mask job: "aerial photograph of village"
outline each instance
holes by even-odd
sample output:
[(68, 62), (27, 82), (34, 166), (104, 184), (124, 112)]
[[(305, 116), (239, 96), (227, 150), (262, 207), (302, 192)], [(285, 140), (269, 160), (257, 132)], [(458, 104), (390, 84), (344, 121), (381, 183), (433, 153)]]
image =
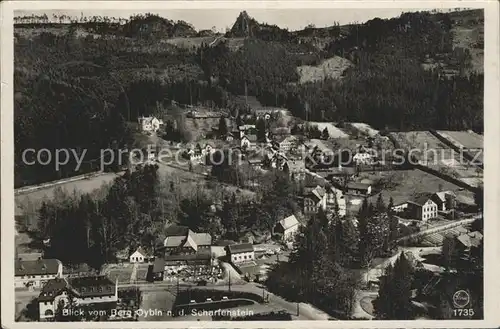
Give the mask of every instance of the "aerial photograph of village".
[(484, 10), (467, 8), (398, 10), (336, 9), (331, 14), (319, 9), (247, 9), (243, 8), (133, 12), (64, 10), (14, 12), (14, 114), (15, 254), (14, 258), (15, 320), (19, 322), (131, 321), (451, 320), (483, 319), (483, 280)]

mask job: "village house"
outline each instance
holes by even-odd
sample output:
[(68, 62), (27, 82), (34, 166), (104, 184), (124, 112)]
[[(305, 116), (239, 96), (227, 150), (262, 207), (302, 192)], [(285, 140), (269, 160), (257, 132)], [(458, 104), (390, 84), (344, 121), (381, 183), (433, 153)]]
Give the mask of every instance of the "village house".
[(443, 192), (438, 192), (434, 193), (431, 197), (432, 201), (434, 201), (438, 207), (438, 211), (443, 212), (445, 212), (454, 209), (456, 204), (456, 196), (453, 192), (449, 191), (441, 191)]
[(283, 219), (277, 223), (274, 229), (275, 234), (276, 233), (281, 233), (283, 242), (285, 242), (292, 241), (299, 230), (300, 226), (300, 223), (294, 215), (292, 215)]
[(358, 182), (351, 182), (347, 184), (347, 192), (350, 194), (354, 195), (367, 196), (371, 195), (372, 191), (371, 185), (369, 184), (362, 183)]
[(60, 305), (67, 305), (72, 300), (75, 304), (82, 305), (92, 305), (93, 308), (98, 308), (105, 305), (108, 308), (115, 308), (118, 300), (118, 282), (113, 283), (110, 279), (104, 276), (87, 276), (85, 277), (63, 278), (50, 279), (42, 289), (38, 298), (39, 316), (41, 321), (45, 321), (53, 319)]
[(409, 201), (408, 202), (408, 212), (411, 217), (424, 221), (437, 217), (438, 213), (438, 207), (436, 203), (431, 199), (429, 195), (425, 194), (416, 197)]
[(280, 136), (276, 136), (272, 144), (275, 149), (282, 152), (287, 153), (291, 150), (291, 148), (295, 146), (297, 142), (297, 138), (294, 136), (286, 136), (282, 135)]
[(143, 132), (157, 132), (162, 124), (163, 124), (163, 121), (157, 118), (152, 116), (148, 117), (143, 117), (143, 116), (138, 118), (138, 122), (141, 130)]
[(304, 191), (303, 204), (304, 214), (307, 215), (317, 214), (321, 209), (326, 211), (326, 190), (319, 185), (314, 188), (305, 188)]
[(129, 260), (130, 258), (130, 263), (140, 263), (147, 262), (149, 258), (147, 253), (146, 253), (142, 247), (138, 247), (135, 252), (130, 255)]
[(257, 140), (257, 136), (253, 134), (249, 134), (247, 135), (243, 135), (241, 138), (240, 143), (240, 147), (243, 149), (254, 149), (256, 146)]
[(226, 254), (231, 261), (231, 262), (235, 264), (249, 262), (255, 260), (255, 253), (253, 245), (249, 243), (243, 243), (241, 244), (236, 244), (230, 245), (226, 247)]
[(48, 281), (55, 278), (59, 278), (63, 276), (63, 265), (58, 259), (40, 259), (34, 260), (15, 260), (15, 287), (20, 288), (24, 287), (39, 288), (43, 286)]

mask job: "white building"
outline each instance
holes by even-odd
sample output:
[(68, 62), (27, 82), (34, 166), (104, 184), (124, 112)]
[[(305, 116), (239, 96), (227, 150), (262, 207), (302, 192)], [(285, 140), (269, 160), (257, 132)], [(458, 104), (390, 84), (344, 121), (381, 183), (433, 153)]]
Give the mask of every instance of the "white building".
[(142, 132), (157, 132), (162, 124), (163, 124), (163, 121), (155, 117), (149, 116), (151, 117), (139, 117), (138, 120), (139, 125)]
[(294, 215), (292, 215), (285, 218), (278, 222), (274, 230), (277, 233), (281, 233), (282, 235), (282, 239), (284, 242), (291, 241), (293, 240), (295, 236), (298, 232), (300, 227), (300, 223)]
[(408, 202), (408, 210), (413, 218), (420, 219), (418, 220), (426, 221), (433, 218), (436, 218), (438, 214), (438, 207), (436, 203), (427, 195), (420, 195), (409, 201)]
[(247, 262), (255, 260), (255, 253), (253, 245), (248, 243), (244, 243), (242, 244), (238, 244), (230, 245), (226, 247), (226, 253), (230, 260), (235, 264)]
[(142, 263), (148, 260), (148, 257), (146, 252), (140, 247), (135, 251), (135, 252), (130, 255), (130, 263)]
[(15, 260), (15, 287), (18, 288), (26, 287), (33, 288), (40, 288), (49, 280), (62, 277), (63, 273), (63, 265), (58, 259), (39, 259), (35, 260)]
[(38, 299), (40, 320), (44, 321), (52, 319), (61, 305), (67, 305), (71, 300), (76, 307), (91, 304), (93, 307), (98, 308), (99, 304), (104, 305), (109, 305), (109, 303), (116, 303), (118, 299), (118, 286), (117, 282), (113, 283), (110, 279), (104, 276), (88, 276), (86, 277), (64, 278), (56, 278), (51, 280), (43, 287)]

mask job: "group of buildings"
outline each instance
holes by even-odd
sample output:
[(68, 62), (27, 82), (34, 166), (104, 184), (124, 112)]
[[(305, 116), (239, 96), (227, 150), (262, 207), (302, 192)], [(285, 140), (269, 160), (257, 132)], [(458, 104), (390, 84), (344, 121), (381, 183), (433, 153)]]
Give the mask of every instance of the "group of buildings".
[(404, 214), (413, 219), (417, 219), (423, 221), (425, 221), (436, 218), (440, 215), (444, 215), (445, 216), (449, 214), (455, 209), (457, 202), (456, 194), (451, 191), (442, 191), (434, 193), (422, 193), (405, 202), (393, 206), (392, 210), (397, 213)]
[(113, 282), (105, 276), (93, 275), (86, 273), (82, 273), (78, 275), (69, 275), (63, 272), (63, 265), (58, 259), (46, 259), (41, 258), (34, 260), (29, 260), (17, 259), (15, 262), (15, 288), (41, 289), (40, 293), (37, 299), (39, 311), (39, 319), (42, 321), (48, 321), (53, 320), (61, 307), (66, 306), (71, 303), (76, 306), (91, 305), (96, 308), (101, 307), (115, 307), (118, 300), (118, 282)]

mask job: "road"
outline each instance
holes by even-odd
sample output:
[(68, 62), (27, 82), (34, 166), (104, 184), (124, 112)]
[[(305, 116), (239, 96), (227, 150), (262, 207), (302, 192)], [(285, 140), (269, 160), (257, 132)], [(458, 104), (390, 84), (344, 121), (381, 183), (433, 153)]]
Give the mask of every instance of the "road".
[[(269, 297), (269, 303), (265, 305), (271, 310), (277, 311), (280, 310), (285, 310), (299, 320), (327, 320), (332, 318), (331, 316), (321, 311), (316, 309), (310, 305), (303, 303), (299, 303), (289, 302), (280, 297), (273, 294), (264, 289), (263, 287), (253, 283), (245, 283), (243, 284), (231, 284), (231, 291), (249, 292), (259, 295), (264, 295)], [(175, 283), (156, 282), (156, 283), (124, 284), (120, 284), (119, 288), (139, 287), (143, 292), (168, 291), (174, 295), (177, 288)], [(214, 286), (194, 287), (200, 289), (227, 290), (230, 289), (228, 285), (222, 286)], [(180, 285), (181, 289), (189, 287), (189, 285)], [(297, 316), (297, 305), (299, 305), (299, 316)]]
[(478, 214), (470, 218), (460, 220), (450, 223), (433, 227), (424, 230), (416, 233), (399, 238), (396, 242), (399, 242), (414, 238), (416, 237), (428, 235), (448, 230), (452, 228), (460, 226), (469, 224), (473, 222), (477, 219), (481, 218), (481, 215)]

